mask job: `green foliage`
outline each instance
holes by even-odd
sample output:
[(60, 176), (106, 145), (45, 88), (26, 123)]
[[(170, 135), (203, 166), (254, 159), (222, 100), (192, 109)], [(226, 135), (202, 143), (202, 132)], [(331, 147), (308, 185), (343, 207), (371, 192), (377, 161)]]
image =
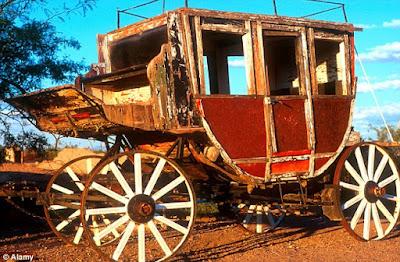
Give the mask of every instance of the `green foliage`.
[(14, 146), (19, 147), (24, 150), (29, 149), (34, 150), (40, 156), (45, 156), (46, 149), (49, 145), (47, 139), (44, 135), (31, 131), (24, 131), (16, 135), (15, 135), (7, 129), (0, 132), (3, 137), (3, 143), (4, 147), (12, 147)]
[[(377, 138), (378, 141), (387, 142), (391, 142), (387, 129), (384, 127), (377, 128), (372, 126), (369, 128), (371, 128), (376, 132)], [(395, 142), (400, 142), (400, 127), (396, 127), (392, 125), (389, 125), (389, 129), (392, 135)]]

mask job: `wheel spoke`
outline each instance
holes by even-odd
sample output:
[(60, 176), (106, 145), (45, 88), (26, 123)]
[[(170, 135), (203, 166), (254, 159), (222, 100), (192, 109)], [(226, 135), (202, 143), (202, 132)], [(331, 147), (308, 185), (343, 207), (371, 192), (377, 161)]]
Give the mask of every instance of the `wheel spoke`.
[(377, 209), (377, 207), (375, 203), (373, 203), (372, 206), (372, 215), (374, 222), (375, 226), (378, 236), (379, 240), (380, 239), (384, 236), (384, 234), (380, 220), (379, 213)]
[(145, 225), (143, 224), (139, 224), (138, 229), (138, 258), (139, 262), (144, 262), (146, 257), (145, 250)]
[(129, 199), (130, 198), (134, 196), (134, 193), (129, 185), (121, 172), (117, 166), (114, 162), (111, 162), (109, 165), (112, 172), (127, 195)]
[(80, 210), (77, 210), (71, 214), (68, 218), (64, 220), (56, 226), (56, 230), (59, 231), (60, 231), (66, 226), (72, 222), (74, 220), (79, 217), (80, 213)]
[(369, 145), (368, 163), (368, 180), (373, 180), (374, 172), (375, 156), (375, 152), (376, 150), (375, 145), (371, 145), (373, 144)]
[(94, 181), (90, 187), (120, 202), (124, 204), (127, 204), (129, 200), (126, 198), (105, 187), (95, 182)]
[(108, 235), (110, 233), (124, 224), (130, 220), (128, 219), (130, 219), (128, 215), (124, 215), (110, 224), (105, 228), (97, 234), (94, 235), (93, 238), (96, 242), (96, 240), (100, 240), (104, 237)]
[(382, 213), (389, 221), (391, 223), (395, 222), (395, 218), (390, 213), (384, 205), (379, 199), (376, 203), (376, 204), (378, 208)]
[(86, 171), (87, 173), (85, 174), (88, 174), (92, 171), (93, 167), (92, 158), (87, 158), (86, 161)]
[(355, 196), (354, 197), (347, 201), (342, 205), (342, 209), (345, 210), (352, 206), (356, 203), (362, 200), (363, 199), (363, 195), (361, 194), (359, 194)]
[(364, 214), (364, 221), (363, 234), (363, 238), (367, 240), (369, 240), (370, 236), (370, 229), (371, 211), (371, 203), (368, 202), (365, 209)]
[(346, 170), (350, 173), (350, 174), (360, 186), (365, 184), (365, 183), (358, 173), (357, 172), (350, 163), (346, 160), (345, 165)]
[(76, 185), (79, 189), (81, 191), (85, 190), (84, 189), (84, 185), (83, 184), (78, 177), (70, 167), (71, 166), (66, 167), (65, 169), (70, 177), (71, 177), (72, 180)]
[(356, 192), (360, 191), (360, 186), (355, 185), (340, 181), (339, 184), (341, 187), (355, 191), (358, 191)]
[(127, 212), (127, 210), (125, 206), (121, 207), (112, 207), (102, 208), (86, 209), (86, 214), (89, 215), (97, 215), (114, 214), (118, 214)]
[(156, 204), (156, 210), (163, 209), (176, 209), (187, 208), (191, 208), (193, 206), (192, 202), (177, 202), (173, 203), (166, 203)]
[(350, 227), (354, 230), (364, 210), (367, 203), (368, 202), (364, 199), (363, 198), (351, 220)]
[(386, 194), (382, 196), (384, 197), (383, 198), (387, 199), (388, 200), (395, 201), (395, 202), (400, 200), (400, 198), (396, 196), (390, 194)]
[(258, 233), (262, 233), (263, 226), (262, 221), (262, 206), (260, 205), (258, 205), (256, 211), (256, 232)]
[(185, 181), (184, 177), (183, 176), (179, 176), (179, 177), (175, 179), (164, 187), (162, 188), (154, 194), (153, 193), (152, 197), (155, 201), (157, 200), (166, 194), (174, 188), (178, 186), (180, 184)]
[(48, 209), (49, 210), (56, 210), (67, 209), (67, 207), (66, 206), (58, 205), (50, 205)]
[(364, 161), (360, 147), (357, 147), (355, 151), (355, 154), (357, 161), (358, 166), (361, 173), (361, 175), (364, 181), (369, 181), (368, 176)]
[(190, 231), (186, 228), (178, 224), (167, 218), (163, 216), (158, 215), (153, 218), (161, 222), (178, 231), (185, 235)]
[(117, 261), (118, 260), (130, 237), (133, 231), (135, 226), (134, 222), (129, 222), (125, 230), (117, 247), (113, 253), (112, 258), (113, 259)]
[(77, 231), (73, 240), (73, 243), (77, 245), (78, 244), (79, 244), (81, 238), (84, 230), (82, 225), (80, 225)]
[(51, 188), (55, 190), (65, 194), (70, 195), (74, 194), (74, 191), (73, 191), (69, 189), (64, 187), (57, 184), (52, 184)]
[(393, 182), (397, 179), (398, 179), (398, 176), (396, 174), (392, 174), (392, 175), (380, 182), (378, 184), (379, 187), (382, 188)]
[(143, 189), (142, 184), (142, 176), (141, 159), (141, 155), (140, 153), (136, 153), (134, 156), (134, 164), (135, 182), (135, 193), (138, 194), (142, 194)]
[(389, 156), (385, 154), (380, 161), (380, 162), (375, 172), (374, 177), (374, 182), (378, 183), (380, 176), (381, 176), (384, 169), (389, 159)]
[(150, 195), (165, 165), (166, 161), (165, 159), (161, 158), (157, 164), (156, 168), (155, 168), (147, 185), (143, 194)]
[(156, 240), (160, 246), (163, 250), (166, 256), (170, 256), (172, 253), (170, 249), (162, 236), (156, 226), (152, 220), (147, 223), (147, 225), (148, 227), (154, 236)]
[[(116, 229), (113, 229), (112, 231), (112, 235), (113, 234), (115, 238), (118, 238), (120, 235)], [(110, 220), (106, 218), (103, 218), (103, 222), (108, 226), (111, 224)]]

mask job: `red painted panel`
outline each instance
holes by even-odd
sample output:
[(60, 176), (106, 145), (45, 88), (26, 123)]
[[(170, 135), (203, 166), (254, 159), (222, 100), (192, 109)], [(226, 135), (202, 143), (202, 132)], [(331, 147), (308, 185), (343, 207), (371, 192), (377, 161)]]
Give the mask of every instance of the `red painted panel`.
[(315, 168), (314, 168), (316, 171), (321, 168), (324, 164), (330, 160), (330, 158), (328, 157), (326, 158), (321, 158), (315, 159)]
[(253, 176), (264, 178), (265, 176), (266, 163), (247, 163), (245, 164), (237, 164), (240, 168)]
[(335, 152), (341, 144), (347, 128), (350, 114), (351, 104), (352, 97), (334, 97), (330, 98), (313, 98), (314, 108), (314, 122), (316, 138), (316, 152), (318, 153)]
[(295, 151), (307, 150), (308, 148), (307, 130), (306, 125), (304, 105), (304, 99), (293, 99), (291, 100), (279, 100), (279, 103), (274, 104), (273, 107), (274, 120), (277, 145), (278, 152)]
[(266, 157), (266, 135), (264, 117), (263, 98), (247, 97), (206, 97), (201, 99), (201, 103), (205, 118), (215, 136), (229, 156), (234, 159), (241, 158)]
[(274, 174), (281, 174), (291, 172), (307, 172), (309, 168), (309, 160), (301, 160), (297, 161), (291, 161), (276, 163), (272, 163), (271, 166), (271, 173)]

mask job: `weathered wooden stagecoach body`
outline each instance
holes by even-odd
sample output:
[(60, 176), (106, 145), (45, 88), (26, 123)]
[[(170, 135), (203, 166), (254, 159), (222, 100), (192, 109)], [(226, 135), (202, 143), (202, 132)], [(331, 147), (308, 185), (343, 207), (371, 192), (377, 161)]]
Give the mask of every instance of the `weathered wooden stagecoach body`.
[[(307, 211), (311, 208), (323, 206), (324, 215), (340, 218), (344, 227), (359, 240), (382, 239), (394, 228), (400, 211), (400, 180), (394, 158), (384, 149), (373, 142), (348, 145), (356, 87), (354, 67), (354, 27), (350, 24), (285, 17), (222, 12), (183, 8), (98, 36), (98, 61), (86, 75), (77, 78), (74, 85), (61, 86), (14, 98), (10, 102), (33, 117), (40, 130), (83, 138), (93, 137), (102, 140), (113, 134), (124, 141), (124, 153), (117, 154), (122, 142), (116, 143), (103, 158), (91, 156), (75, 159), (57, 171), (47, 187), (45, 209), (47, 219), (54, 232), (69, 243), (79, 243), (85, 227), (89, 242), (102, 254), (115, 260), (129, 257), (140, 261), (157, 256), (163, 261), (175, 253), (186, 240), (193, 226), (197, 203), (194, 188), (201, 198), (235, 206), (244, 227), (256, 233), (266, 232), (279, 224), (287, 211)], [(163, 155), (142, 150), (147, 144), (171, 144)], [(131, 236), (137, 234), (137, 250), (126, 244)], [(85, 161), (86, 170), (72, 170), (78, 161)], [(148, 240), (156, 242), (161, 249), (155, 252)], [(174, 150), (176, 163), (170, 158)]]
[[(75, 86), (58, 88), (15, 99), (14, 104), (26, 107), (37, 120), (39, 128), (43, 130), (85, 137), (119, 133), (131, 134), (133, 144), (151, 143), (173, 139), (182, 135), (188, 137), (203, 135), (208, 137), (209, 143), (200, 146), (215, 146), (225, 162), (236, 173), (248, 175), (255, 181), (271, 181), (276, 178), (313, 177), (322, 173), (333, 162), (344, 147), (350, 132), (352, 109), (355, 91), (354, 60), (354, 29), (353, 25), (293, 18), (187, 9), (180, 9), (97, 37), (99, 64), (93, 65), (91, 71), (83, 77), (77, 78)], [(235, 88), (230, 58), (240, 58), (239, 62), (244, 68), (240, 77), (247, 82)]]

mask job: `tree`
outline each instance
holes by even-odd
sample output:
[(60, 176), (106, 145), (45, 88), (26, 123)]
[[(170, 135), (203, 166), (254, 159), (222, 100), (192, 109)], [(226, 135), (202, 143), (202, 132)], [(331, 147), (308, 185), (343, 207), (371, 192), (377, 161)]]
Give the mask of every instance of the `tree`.
[[(21, 121), (21, 115), (10, 106), (4, 103), (4, 99), (36, 90), (41, 87), (43, 80), (52, 80), (55, 84), (69, 82), (86, 67), (81, 61), (75, 61), (69, 57), (60, 55), (64, 49), (80, 49), (79, 41), (65, 37), (56, 31), (55, 26), (51, 23), (56, 19), (61, 19), (75, 13), (84, 14), (95, 5), (95, 0), (80, 0), (53, 2), (48, 2), (44, 0), (0, 0), (0, 129), (6, 140), (16, 138), (14, 134), (7, 134), (7, 126), (10, 121)], [(40, 140), (41, 138), (32, 133), (22, 132), (20, 136), (33, 135), (32, 139)], [(43, 15), (38, 19), (40, 11)], [(30, 11), (35, 10), (35, 15)]]
[(44, 20), (39, 20), (29, 17), (30, 10), (46, 3), (44, 0), (6, 0), (0, 4), (0, 99), (28, 92), (40, 88), (41, 82), (45, 79), (49, 79), (57, 83), (71, 80), (86, 67), (80, 62), (74, 61), (67, 57), (60, 56), (61, 51), (68, 48), (77, 49), (81, 48), (77, 40), (66, 38), (56, 31), (56, 29), (51, 23), (53, 18), (60, 18), (71, 13), (75, 10), (81, 9), (85, 10), (94, 4), (93, 0), (78, 0), (76, 4), (72, 7), (63, 6), (60, 10), (55, 9), (51, 10), (43, 8), (43, 11), (49, 16)]
[[(387, 127), (382, 127), (378, 128), (370, 126), (376, 133), (378, 142), (379, 141), (388, 142), (392, 142), (390, 139), (390, 137), (386, 128)], [(400, 142), (400, 127), (396, 127), (392, 125), (388, 125), (389, 129), (395, 142)]]

